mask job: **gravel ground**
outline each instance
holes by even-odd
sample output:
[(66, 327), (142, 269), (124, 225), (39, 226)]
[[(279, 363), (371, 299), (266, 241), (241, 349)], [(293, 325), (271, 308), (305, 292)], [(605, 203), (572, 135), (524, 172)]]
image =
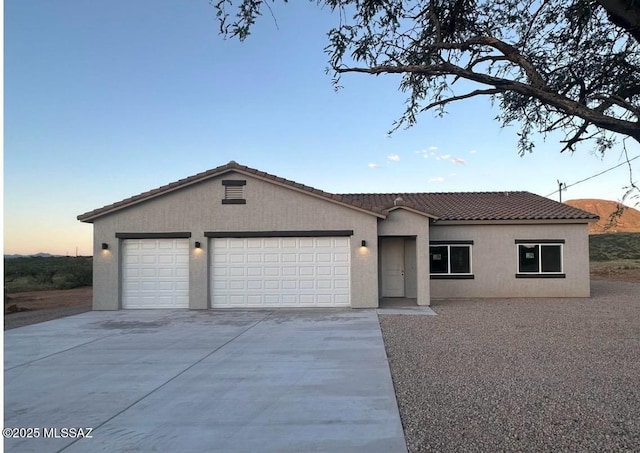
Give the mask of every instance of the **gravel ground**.
[(504, 451), (543, 452), (640, 451), (640, 283), (592, 281), (592, 299), (482, 299), (434, 302), (432, 307), (439, 316), (381, 315), (380, 320), (408, 446), (410, 452), (477, 451), (489, 452)]

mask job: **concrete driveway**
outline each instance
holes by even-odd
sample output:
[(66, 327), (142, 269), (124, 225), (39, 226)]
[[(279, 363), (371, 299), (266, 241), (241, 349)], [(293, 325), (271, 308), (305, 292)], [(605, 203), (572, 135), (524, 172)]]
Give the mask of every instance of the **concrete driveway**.
[[(64, 452), (98, 451), (297, 452), (407, 452), (383, 342), (375, 310), (207, 311), (154, 310), (146, 311), (91, 312), (5, 332), (5, 428), (33, 428), (31, 439), (5, 439), (5, 451)], [(75, 438), (61, 428), (92, 428), (89, 438)]]

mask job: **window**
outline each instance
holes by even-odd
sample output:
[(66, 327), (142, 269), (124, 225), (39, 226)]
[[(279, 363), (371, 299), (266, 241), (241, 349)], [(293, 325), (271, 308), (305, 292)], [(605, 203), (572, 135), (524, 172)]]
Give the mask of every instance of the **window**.
[(244, 187), (246, 184), (246, 180), (223, 180), (222, 183), (225, 189), (225, 196), (221, 203), (226, 204), (246, 204), (246, 200), (244, 198)]
[(430, 243), (430, 273), (432, 279), (447, 278), (473, 278), (472, 271), (472, 247), (473, 241), (434, 241)]
[(542, 241), (524, 240), (516, 240), (518, 257), (518, 274), (515, 276), (520, 278), (535, 277), (564, 277), (563, 270), (563, 240), (546, 240)]

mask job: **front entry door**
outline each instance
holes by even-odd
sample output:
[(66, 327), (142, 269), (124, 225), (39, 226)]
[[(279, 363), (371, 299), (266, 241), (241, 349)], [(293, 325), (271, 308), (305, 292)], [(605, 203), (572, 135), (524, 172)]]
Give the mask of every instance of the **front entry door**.
[(380, 241), (381, 255), (381, 261), (382, 297), (405, 297), (404, 259), (404, 238), (386, 238)]

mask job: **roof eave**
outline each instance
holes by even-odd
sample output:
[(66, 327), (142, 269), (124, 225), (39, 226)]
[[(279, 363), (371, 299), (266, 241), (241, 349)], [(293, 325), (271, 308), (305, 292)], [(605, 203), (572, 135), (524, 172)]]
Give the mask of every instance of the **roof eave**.
[(231, 172), (235, 172), (320, 199), (380, 218), (386, 218), (386, 214), (380, 210), (369, 209), (332, 198), (332, 194), (284, 179), (273, 176), (257, 170), (251, 172), (247, 168), (234, 163), (225, 165), (186, 179), (181, 183), (169, 183), (164, 189), (158, 188), (156, 193), (146, 192), (133, 197), (127, 202), (126, 200), (76, 216), (80, 222), (90, 223), (99, 218), (113, 213), (185, 188)]
[(502, 224), (504, 225), (523, 224), (587, 224), (598, 221), (595, 219), (560, 219), (556, 218), (546, 219), (514, 219), (437, 219), (433, 222), (438, 225), (498, 225)]

